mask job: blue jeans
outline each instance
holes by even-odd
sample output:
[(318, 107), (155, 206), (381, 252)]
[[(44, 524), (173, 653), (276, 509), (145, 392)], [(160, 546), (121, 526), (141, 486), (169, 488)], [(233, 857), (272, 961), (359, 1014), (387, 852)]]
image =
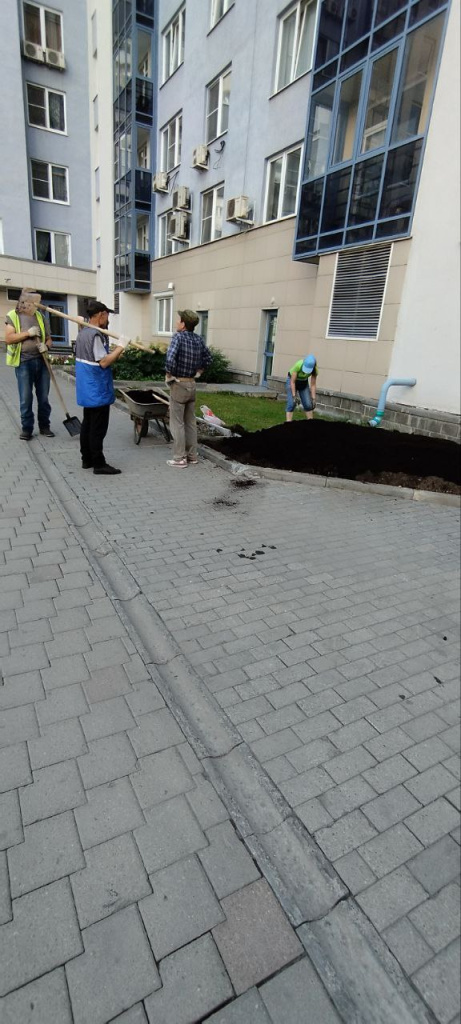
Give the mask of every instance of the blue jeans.
[(43, 359), (40, 355), (21, 363), (15, 370), (19, 391), (21, 423), (23, 431), (32, 434), (34, 426), (33, 399), (33, 392), (34, 386), (37, 400), (39, 429), (49, 428), (50, 424), (51, 407), (48, 400), (50, 384), (50, 375)]
[[(309, 384), (302, 383), (301, 387), (297, 386), (296, 389), (305, 412), (310, 412), (313, 408), (313, 403)], [(292, 394), (291, 387), (291, 378), (287, 376), (286, 383), (286, 390), (287, 396), (286, 413), (292, 413), (295, 409), (296, 401)]]

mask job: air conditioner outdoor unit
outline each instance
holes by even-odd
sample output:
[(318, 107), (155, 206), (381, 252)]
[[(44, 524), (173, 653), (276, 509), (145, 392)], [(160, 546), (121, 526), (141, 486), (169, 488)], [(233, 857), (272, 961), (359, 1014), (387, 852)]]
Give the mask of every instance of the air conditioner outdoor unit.
[(26, 58), (44, 63), (45, 55), (42, 47), (34, 43), (26, 41), (23, 41), (23, 54)]
[(232, 198), (227, 201), (226, 214), (227, 221), (234, 222), (241, 222), (252, 223), (249, 198), (243, 195)]
[(179, 186), (172, 192), (172, 205), (174, 210), (188, 210), (190, 205), (190, 193), (189, 188), (183, 186)]
[(194, 149), (193, 154), (192, 166), (196, 168), (201, 169), (207, 170), (208, 168), (209, 155), (207, 145), (201, 144)]
[(168, 172), (164, 171), (155, 173), (153, 177), (152, 188), (153, 192), (157, 192), (168, 193)]
[(62, 52), (47, 48), (45, 52), (45, 60), (48, 65), (55, 68), (60, 70), (64, 70), (66, 66), (64, 54)]
[(189, 234), (189, 220), (187, 214), (183, 212), (177, 212), (171, 217), (169, 231), (168, 233), (170, 238), (182, 241), (188, 240)]

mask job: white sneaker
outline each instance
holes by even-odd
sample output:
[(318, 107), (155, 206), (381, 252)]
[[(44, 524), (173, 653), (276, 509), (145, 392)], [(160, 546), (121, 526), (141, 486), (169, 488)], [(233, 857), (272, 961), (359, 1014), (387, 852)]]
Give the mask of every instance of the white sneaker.
[(181, 468), (186, 468), (187, 466), (187, 461), (186, 459), (176, 460), (172, 459), (174, 460), (167, 460), (166, 464), (170, 466), (170, 467)]

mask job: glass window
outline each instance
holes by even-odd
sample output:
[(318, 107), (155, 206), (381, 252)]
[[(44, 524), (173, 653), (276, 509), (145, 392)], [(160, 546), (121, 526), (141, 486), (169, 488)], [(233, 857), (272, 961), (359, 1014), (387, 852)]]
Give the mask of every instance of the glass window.
[(334, 93), (334, 85), (330, 85), (321, 91), (312, 98), (309, 121), (305, 167), (305, 174), (307, 178), (313, 178), (325, 173), (327, 164)]
[(224, 191), (224, 185), (220, 185), (202, 194), (201, 244), (220, 238), (222, 234)]
[(46, 199), (50, 201), (68, 203), (68, 187), (67, 168), (49, 164), (40, 161), (32, 160), (31, 163), (32, 185), (32, 194), (34, 198)]
[(362, 153), (378, 148), (384, 145), (386, 139), (389, 111), (398, 49), (394, 49), (375, 61), (373, 65), (367, 103), (365, 122), (361, 149)]
[(163, 34), (163, 81), (166, 81), (182, 63), (184, 59), (185, 23), (186, 10), (184, 5), (175, 16)]
[(145, 129), (138, 126), (137, 131), (137, 167), (145, 169), (149, 169), (151, 165), (150, 146), (150, 133)]
[(171, 220), (174, 215), (172, 209), (158, 217), (158, 256), (162, 257), (170, 255), (188, 247), (188, 242), (182, 242), (178, 239), (171, 237), (172, 233), (172, 227)]
[(422, 141), (418, 140), (390, 151), (388, 154), (380, 210), (380, 218), (387, 218), (411, 212), (415, 191), (416, 181), (421, 155)]
[(35, 230), (36, 252), (36, 256), (37, 260), (67, 267), (71, 265), (70, 250), (70, 235), (57, 232), (42, 230)]
[(413, 32), (408, 36), (405, 48), (404, 63), (399, 89), (392, 138), (392, 142), (405, 141), (413, 136), (424, 134), (427, 125), (442, 31), (445, 15), (439, 15)]
[(205, 343), (207, 343), (209, 315), (208, 311), (201, 311), (199, 315), (200, 317), (198, 333), (200, 334), (203, 339)]
[(316, 0), (298, 0), (297, 4), (288, 11), (280, 21), (275, 89), (278, 91), (309, 70), (312, 64), (313, 48), (317, 6)]
[(353, 154), (356, 129), (358, 108), (362, 81), (362, 70), (344, 80), (341, 84), (334, 142), (333, 163), (336, 164), (351, 159)]
[(344, 226), (346, 216), (351, 175), (351, 170), (348, 168), (329, 175), (326, 180), (325, 194), (321, 228), (322, 233), (338, 230)]
[(353, 0), (353, 2), (349, 2), (346, 19), (345, 34), (343, 44), (344, 48), (348, 47), (365, 35), (370, 31), (374, 4), (368, 0)]
[(29, 3), (23, 3), (24, 35), (25, 40), (46, 49), (63, 52), (62, 29), (62, 17), (59, 12), (37, 5)]
[(323, 191), (323, 178), (302, 186), (299, 212), (298, 237), (302, 238), (318, 233), (320, 213)]
[(211, 7), (211, 28), (218, 23), (231, 6), (234, 0), (212, 0)]
[(407, 6), (408, 0), (379, 0), (375, 22), (375, 26), (392, 17), (392, 15), (397, 13), (403, 8)]
[(208, 143), (212, 141), (227, 130), (229, 118), (229, 110), (231, 83), (231, 70), (229, 69), (207, 87), (206, 142)]
[(403, 32), (405, 25), (406, 14), (403, 13), (384, 25), (373, 34), (372, 43), (372, 50), (379, 49), (399, 35)]
[(161, 169), (164, 171), (169, 171), (180, 164), (181, 160), (182, 120), (182, 114), (180, 113), (169, 122), (161, 132)]
[(152, 37), (149, 33), (138, 30), (137, 35), (137, 47), (138, 51), (137, 64), (137, 74), (142, 77), (149, 78), (153, 77), (152, 76), (151, 45)]
[(49, 89), (28, 83), (27, 88), (28, 116), (29, 124), (35, 126), (58, 132), (65, 133), (66, 129), (65, 108), (65, 97), (63, 93), (59, 93)]
[(265, 220), (271, 221), (295, 214), (296, 208), (296, 201), (298, 188), (301, 154), (301, 146), (286, 152), (268, 162), (268, 175)]
[(378, 198), (380, 187), (384, 156), (382, 155), (368, 159), (357, 164), (355, 169), (353, 181), (348, 221), (349, 226), (373, 220), (376, 216)]
[(149, 251), (149, 234), (150, 220), (148, 215), (137, 215), (136, 224), (136, 249), (140, 251)]
[(333, 3), (322, 3), (320, 9), (320, 18), (315, 60), (315, 66), (320, 67), (325, 63), (337, 56), (339, 52), (340, 46), (345, 5), (345, 0), (337, 0)]
[(173, 295), (156, 296), (156, 332), (160, 334), (172, 334), (173, 330), (173, 317), (174, 313), (173, 304)]

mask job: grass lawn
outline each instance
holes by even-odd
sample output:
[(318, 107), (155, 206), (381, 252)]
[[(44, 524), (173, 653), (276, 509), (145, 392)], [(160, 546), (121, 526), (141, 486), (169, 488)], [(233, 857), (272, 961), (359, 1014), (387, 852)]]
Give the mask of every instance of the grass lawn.
[[(200, 405), (206, 405), (212, 409), (213, 413), (223, 420), (225, 424), (231, 426), (238, 423), (250, 432), (270, 427), (285, 422), (285, 402), (259, 397), (254, 397), (236, 394), (229, 392), (209, 393), (197, 392), (196, 401), (196, 414), (201, 417)], [(297, 410), (294, 415), (294, 419), (304, 419), (304, 412)]]

